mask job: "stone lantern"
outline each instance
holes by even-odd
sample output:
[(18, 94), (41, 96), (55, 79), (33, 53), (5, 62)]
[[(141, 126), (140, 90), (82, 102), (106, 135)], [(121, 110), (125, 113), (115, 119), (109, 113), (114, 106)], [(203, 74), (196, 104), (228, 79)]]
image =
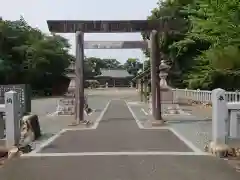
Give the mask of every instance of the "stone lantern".
[(133, 88), (133, 82), (131, 80), (130, 85), (130, 87)]
[(75, 111), (74, 109), (75, 105), (75, 98), (74, 100), (75, 95), (76, 85), (75, 80), (76, 76), (75, 69), (75, 62), (71, 62), (70, 66), (67, 68), (67, 72), (66, 74), (67, 76), (70, 80), (69, 87), (68, 85), (68, 90), (63, 99), (60, 99), (58, 105), (56, 112), (59, 114), (57, 115), (73, 115)]
[(174, 104), (173, 100), (174, 100), (172, 88), (168, 86), (167, 82), (166, 78), (167, 80), (168, 73), (170, 69), (170, 66), (166, 64), (166, 62), (165, 60), (161, 60), (161, 62), (159, 66), (160, 74), (159, 72), (160, 82), (161, 104), (168, 104), (167, 111), (166, 113), (169, 114), (177, 114), (179, 113), (178, 109)]
[(159, 72), (160, 82), (160, 88), (163, 90), (167, 90), (171, 89), (168, 85), (166, 79), (167, 78), (170, 67), (170, 66), (165, 63), (165, 60), (161, 60), (161, 62), (159, 66), (160, 74)]
[(159, 85), (160, 83), (161, 99), (161, 103), (164, 104), (173, 104), (173, 93), (172, 88), (168, 86), (167, 82), (166, 78), (167, 80), (168, 73), (170, 69), (170, 66), (166, 64), (166, 61), (165, 60), (161, 60), (161, 62), (159, 66), (160, 74), (159, 72), (160, 81)]
[(69, 67), (68, 68), (67, 78), (68, 76), (70, 79), (70, 81), (68, 89), (68, 93), (73, 95), (74, 94), (75, 94), (76, 83), (75, 83), (76, 81), (75, 80), (76, 76), (75, 71), (75, 63), (73, 62), (72, 61)]

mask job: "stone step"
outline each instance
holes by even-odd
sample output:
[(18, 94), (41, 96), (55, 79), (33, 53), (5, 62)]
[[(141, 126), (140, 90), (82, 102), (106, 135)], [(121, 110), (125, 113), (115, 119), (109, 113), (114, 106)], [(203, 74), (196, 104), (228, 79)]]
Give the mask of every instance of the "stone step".
[(57, 114), (60, 115), (73, 115), (74, 113), (74, 111), (61, 111)]
[(74, 99), (63, 99), (59, 101), (61, 102), (61, 103), (65, 105), (74, 105), (75, 101)]

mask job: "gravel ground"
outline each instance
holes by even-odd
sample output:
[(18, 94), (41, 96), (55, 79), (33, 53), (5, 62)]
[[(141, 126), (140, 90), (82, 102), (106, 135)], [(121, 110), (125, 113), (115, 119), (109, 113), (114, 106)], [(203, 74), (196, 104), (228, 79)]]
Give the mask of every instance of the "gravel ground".
[[(170, 126), (171, 126), (182, 135), (187, 139), (192, 142), (195, 146), (203, 150), (205, 144), (211, 140), (212, 133), (211, 122), (212, 121), (207, 120), (204, 118), (191, 115), (167, 115), (163, 117), (165, 121), (166, 119)], [(133, 111), (137, 117), (144, 125), (147, 121), (152, 119), (151, 115), (147, 115), (141, 110), (144, 109), (146, 113), (148, 110), (148, 105), (144, 104), (140, 103), (142, 104), (130, 104), (130, 106)], [(165, 110), (167, 106), (164, 106), (162, 110), (163, 111)]]

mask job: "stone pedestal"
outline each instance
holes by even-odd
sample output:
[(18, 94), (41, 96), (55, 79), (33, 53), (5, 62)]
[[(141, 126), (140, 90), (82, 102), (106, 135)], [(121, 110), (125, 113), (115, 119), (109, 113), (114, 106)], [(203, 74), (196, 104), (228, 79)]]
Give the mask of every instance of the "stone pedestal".
[(68, 90), (68, 91), (69, 92), (65, 93), (64, 98), (59, 100), (58, 105), (56, 109), (55, 115), (72, 115), (74, 114), (76, 110), (74, 109), (76, 108), (75, 103), (75, 99), (76, 83), (75, 78), (72, 78), (69, 85)]
[(163, 120), (152, 120), (152, 126), (161, 126), (165, 125), (165, 121)]
[[(161, 104), (164, 105), (164, 104), (171, 105), (173, 104), (173, 91), (170, 89), (166, 89), (162, 88), (164, 89), (161, 88)], [(152, 96), (150, 96), (149, 99), (149, 114), (152, 114), (152, 105), (151, 107), (152, 101)]]
[(133, 88), (133, 84), (134, 83), (130, 82), (130, 87)]
[(171, 89), (167, 88), (161, 88), (161, 104), (173, 104), (173, 91)]

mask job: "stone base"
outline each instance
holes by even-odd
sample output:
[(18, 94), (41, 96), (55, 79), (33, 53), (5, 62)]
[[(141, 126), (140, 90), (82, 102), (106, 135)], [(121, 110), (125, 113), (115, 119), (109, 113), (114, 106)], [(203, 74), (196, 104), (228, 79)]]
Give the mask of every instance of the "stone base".
[(163, 120), (152, 120), (151, 124), (152, 122), (152, 126), (161, 126), (165, 125), (165, 121)]
[(230, 154), (230, 156), (234, 156), (236, 153), (235, 154), (235, 149), (228, 146), (229, 145), (217, 143), (212, 141), (213, 142), (211, 142), (204, 147), (204, 149), (205, 151), (210, 153), (215, 156), (221, 158), (225, 158), (229, 156)]
[(161, 93), (160, 97), (161, 95), (161, 103), (164, 104), (173, 104), (173, 91), (170, 89), (162, 89), (162, 87), (160, 93)]
[(77, 126), (81, 124), (77, 122), (76, 122), (70, 122), (72, 123), (67, 126)]
[(178, 109), (175, 107), (169, 106), (167, 109), (167, 114), (180, 114)]
[(59, 111), (58, 113), (57, 111), (55, 115), (59, 116), (62, 115), (74, 115), (74, 112), (70, 111)]
[(84, 120), (79, 122), (75, 121), (68, 125), (69, 126), (73, 126), (86, 125), (86, 126), (93, 125), (93, 122), (89, 120)]

